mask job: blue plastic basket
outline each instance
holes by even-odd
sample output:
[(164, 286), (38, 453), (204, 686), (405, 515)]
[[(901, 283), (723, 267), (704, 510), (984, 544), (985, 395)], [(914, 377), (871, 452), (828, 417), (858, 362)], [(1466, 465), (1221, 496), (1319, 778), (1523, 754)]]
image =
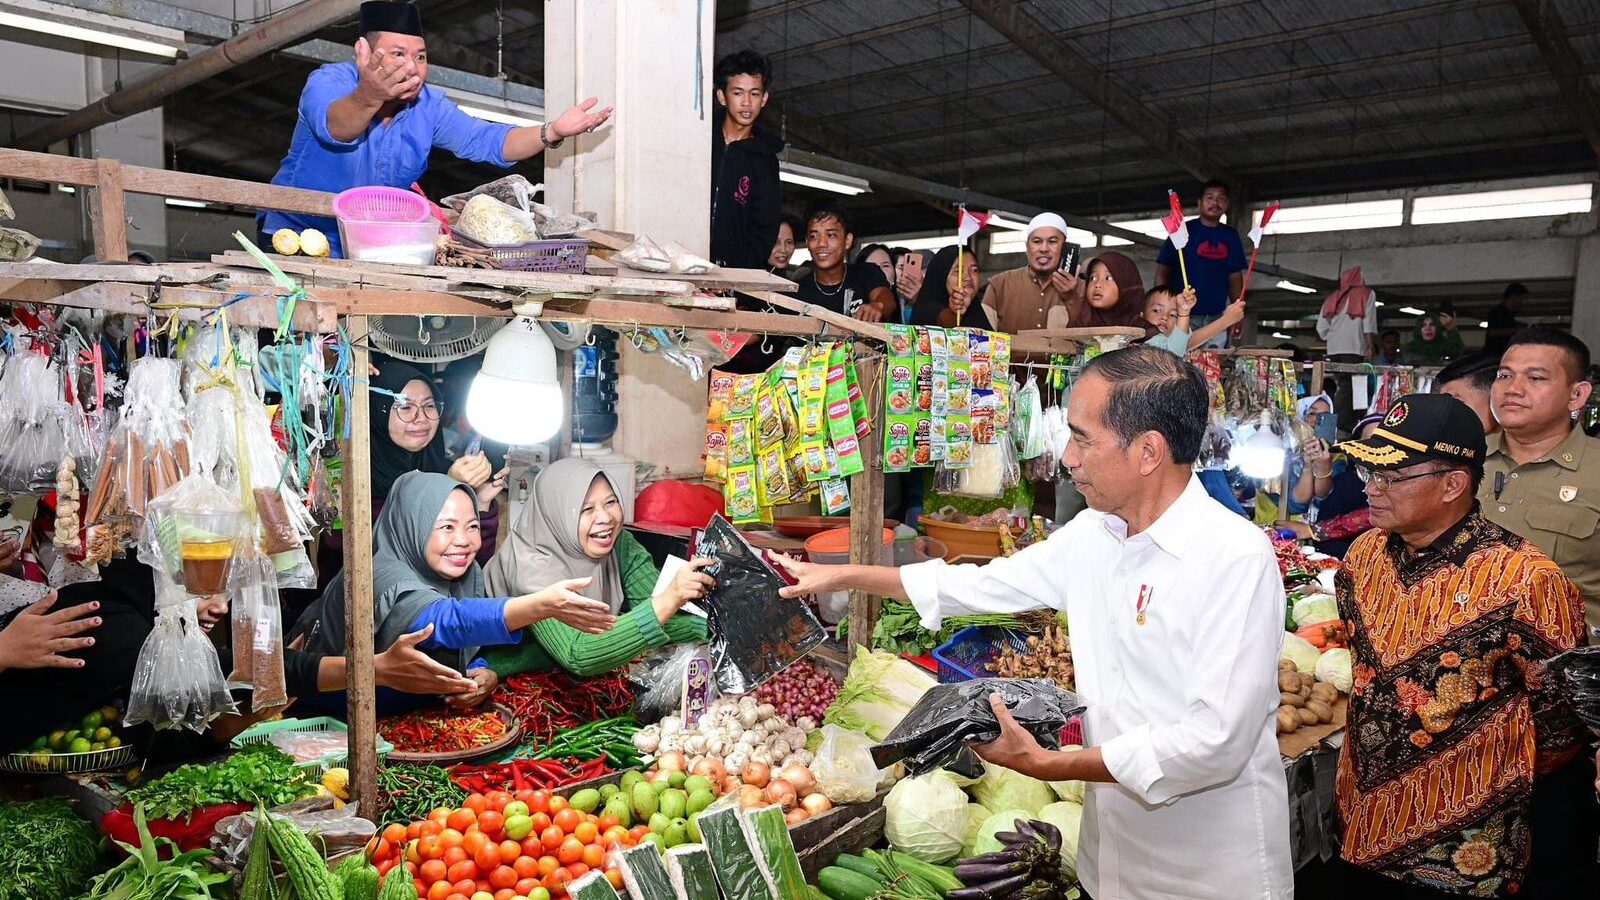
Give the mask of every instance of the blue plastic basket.
[(959, 631), (948, 641), (933, 651), (933, 657), (937, 664), (937, 676), (940, 683), (947, 684), (993, 676), (986, 667), (998, 657), (1003, 644), (1009, 644), (1014, 650), (1023, 651), (1027, 649), (1026, 636), (998, 626), (970, 626)]

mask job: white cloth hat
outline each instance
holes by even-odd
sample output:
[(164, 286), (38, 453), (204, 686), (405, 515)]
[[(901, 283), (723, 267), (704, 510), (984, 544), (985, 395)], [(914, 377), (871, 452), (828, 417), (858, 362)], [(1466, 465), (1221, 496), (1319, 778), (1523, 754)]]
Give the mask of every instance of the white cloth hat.
[(1035, 216), (1029, 221), (1027, 228), (1027, 236), (1031, 237), (1032, 233), (1039, 229), (1047, 227), (1057, 229), (1065, 237), (1068, 231), (1068, 226), (1060, 215), (1046, 211)]

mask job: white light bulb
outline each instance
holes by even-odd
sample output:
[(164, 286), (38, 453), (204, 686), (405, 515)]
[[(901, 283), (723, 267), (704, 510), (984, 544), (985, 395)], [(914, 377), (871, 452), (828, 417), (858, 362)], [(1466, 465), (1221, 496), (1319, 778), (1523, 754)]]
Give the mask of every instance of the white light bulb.
[(471, 427), (490, 440), (514, 445), (541, 444), (555, 434), (563, 424), (565, 403), (557, 376), (555, 350), (535, 318), (519, 316), (494, 335), (487, 345), (483, 364), (469, 391), (466, 412)]
[(1269, 479), (1283, 474), (1286, 455), (1286, 451), (1281, 439), (1268, 428), (1260, 428), (1244, 441), (1233, 449), (1229, 459), (1248, 477), (1259, 479)]

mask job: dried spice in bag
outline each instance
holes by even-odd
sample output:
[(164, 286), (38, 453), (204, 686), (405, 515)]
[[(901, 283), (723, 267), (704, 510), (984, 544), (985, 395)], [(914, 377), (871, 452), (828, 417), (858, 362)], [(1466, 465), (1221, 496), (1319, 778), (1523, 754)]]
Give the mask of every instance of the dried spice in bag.
[(1086, 707), (1077, 695), (1047, 680), (985, 678), (950, 684), (940, 684), (928, 690), (887, 737), (871, 750), (874, 763), (882, 769), (903, 760), (912, 777), (942, 766), (964, 777), (979, 777), (984, 773), (979, 760), (967, 747), (968, 743), (987, 743), (999, 738), (1000, 730), (988, 696), (999, 693), (1015, 720), (1047, 749), (1060, 749), (1060, 730)]
[(88, 530), (89, 561), (109, 560), (111, 551), (132, 541), (149, 501), (177, 483), (190, 469), (184, 406), (179, 386), (180, 367), (177, 360), (147, 356), (134, 363), (125, 392), (126, 400), (120, 421), (107, 441), (99, 472), (84, 508), (84, 522)]
[(725, 694), (745, 694), (801, 658), (825, 639), (826, 632), (805, 603), (782, 601), (777, 592), (788, 583), (722, 516), (714, 516), (705, 530), (696, 534), (692, 556), (715, 559), (715, 563), (705, 571), (717, 581), (704, 603), (708, 613), (708, 639), (714, 676), (719, 690)]
[(288, 700), (283, 662), (283, 639), (277, 579), (272, 562), (263, 554), (251, 553), (235, 557), (230, 578), (230, 614), (232, 618), (232, 646), (234, 669), (228, 680), (229, 688), (247, 688), (252, 690), (252, 712), (258, 712), (287, 704)]

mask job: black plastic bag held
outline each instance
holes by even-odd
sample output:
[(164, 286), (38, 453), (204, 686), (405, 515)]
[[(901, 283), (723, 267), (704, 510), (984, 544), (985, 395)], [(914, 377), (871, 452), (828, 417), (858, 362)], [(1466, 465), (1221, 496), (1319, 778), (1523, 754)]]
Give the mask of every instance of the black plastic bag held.
[(708, 618), (708, 642), (715, 681), (722, 694), (745, 694), (795, 662), (826, 639), (824, 629), (805, 603), (780, 599), (777, 591), (789, 583), (753, 548), (725, 518), (716, 515), (693, 542), (692, 555), (717, 561), (704, 571), (717, 582), (705, 600)]
[(1060, 749), (1060, 730), (1085, 708), (1078, 696), (1045, 679), (984, 678), (951, 684), (940, 684), (927, 691), (894, 730), (871, 751), (875, 764), (882, 768), (903, 760), (912, 777), (942, 766), (964, 777), (979, 777), (984, 773), (980, 762), (967, 746), (970, 742), (987, 743), (999, 738), (1000, 729), (989, 700), (991, 694), (1000, 694), (1013, 717), (1048, 750)]
[(1596, 737), (1600, 737), (1600, 646), (1587, 646), (1569, 650), (1551, 658), (1546, 664), (1547, 677), (1541, 689), (1556, 692), (1556, 696), (1564, 695), (1570, 699), (1579, 718)]

